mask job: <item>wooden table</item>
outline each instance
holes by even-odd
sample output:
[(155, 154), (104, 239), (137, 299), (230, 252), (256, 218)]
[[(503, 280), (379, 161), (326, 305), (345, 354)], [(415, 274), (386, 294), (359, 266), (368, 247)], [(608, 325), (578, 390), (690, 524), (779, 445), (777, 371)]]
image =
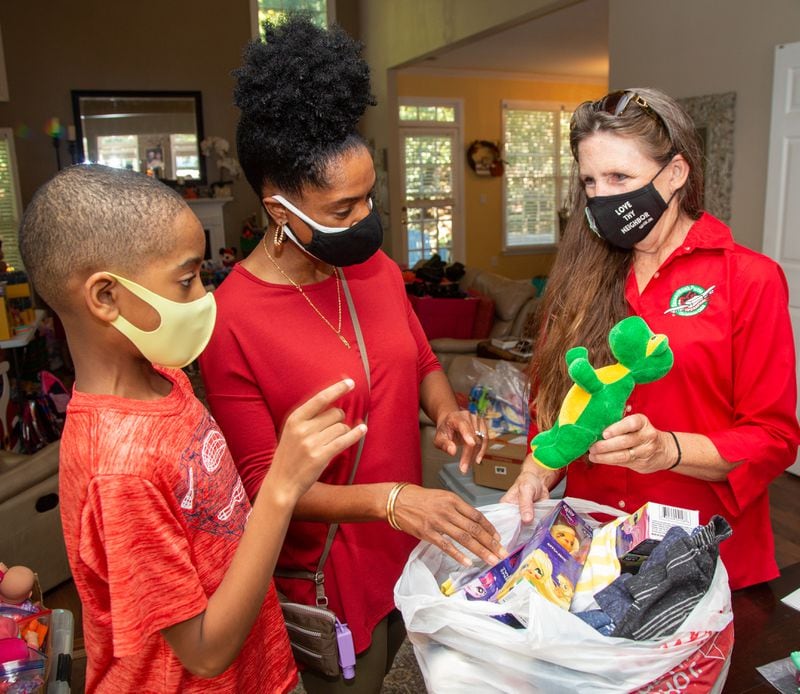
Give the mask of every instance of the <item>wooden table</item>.
[(737, 591), (732, 594), (735, 639), (730, 668), (723, 694), (766, 693), (776, 691), (755, 668), (789, 656), (792, 651), (800, 650), (800, 612), (783, 603), (781, 599), (800, 586), (800, 562), (783, 569), (779, 578), (767, 583)]
[(476, 349), (476, 356), (481, 358), (498, 359), (527, 363), (530, 361), (531, 356), (525, 357), (514, 354), (507, 350), (502, 349), (492, 344), (490, 340), (485, 340), (478, 343)]

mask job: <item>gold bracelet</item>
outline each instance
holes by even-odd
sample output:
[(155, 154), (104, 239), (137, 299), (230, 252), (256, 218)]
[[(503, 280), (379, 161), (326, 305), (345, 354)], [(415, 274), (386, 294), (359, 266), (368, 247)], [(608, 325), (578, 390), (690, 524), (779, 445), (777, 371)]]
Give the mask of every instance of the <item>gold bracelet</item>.
[(401, 532), (401, 528), (397, 522), (395, 512), (395, 505), (397, 497), (402, 489), (406, 487), (410, 483), (404, 482), (396, 483), (389, 493), (386, 509), (387, 520), (392, 528)]

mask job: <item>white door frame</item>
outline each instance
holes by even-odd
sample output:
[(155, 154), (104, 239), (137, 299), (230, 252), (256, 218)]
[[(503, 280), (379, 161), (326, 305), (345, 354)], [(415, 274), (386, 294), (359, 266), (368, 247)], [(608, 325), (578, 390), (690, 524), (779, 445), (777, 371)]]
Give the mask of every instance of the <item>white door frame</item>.
[[(795, 351), (800, 354), (800, 196), (797, 191), (800, 186), (800, 43), (776, 45), (774, 67), (769, 149), (763, 237), (763, 252), (777, 261), (783, 269), (789, 285), (789, 308), (794, 330)], [(800, 456), (788, 470), (800, 476)], [(800, 383), (800, 367), (796, 367), (796, 377)]]

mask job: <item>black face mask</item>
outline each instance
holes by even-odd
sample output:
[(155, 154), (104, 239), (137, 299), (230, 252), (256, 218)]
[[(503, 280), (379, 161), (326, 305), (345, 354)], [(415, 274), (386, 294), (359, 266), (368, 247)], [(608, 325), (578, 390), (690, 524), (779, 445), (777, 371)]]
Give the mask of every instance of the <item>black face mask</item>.
[(274, 195), (273, 198), (304, 221), (312, 231), (312, 240), (307, 244), (303, 244), (286, 224), (284, 228), (289, 238), (303, 250), (322, 262), (339, 267), (359, 264), (367, 260), (380, 249), (383, 238), (383, 231), (380, 216), (370, 203), (370, 213), (352, 226), (337, 228), (323, 226), (311, 219), (280, 195)]
[(653, 184), (656, 177), (666, 168), (666, 163), (647, 185), (637, 190), (621, 194), (588, 198), (585, 212), (588, 223), (593, 232), (612, 245), (624, 249), (630, 249), (645, 238), (652, 230), (668, 206)]

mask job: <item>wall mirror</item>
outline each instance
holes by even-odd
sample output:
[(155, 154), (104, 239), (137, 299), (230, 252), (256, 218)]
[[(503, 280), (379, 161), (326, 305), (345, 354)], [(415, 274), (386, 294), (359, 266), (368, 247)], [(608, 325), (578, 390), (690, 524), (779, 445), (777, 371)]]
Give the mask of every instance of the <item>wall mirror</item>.
[(88, 91), (72, 90), (77, 161), (101, 163), (116, 168), (126, 168), (155, 176), (166, 181), (193, 180), (206, 184), (205, 158), (201, 155), (199, 145), (203, 138), (202, 105), (200, 91)]

